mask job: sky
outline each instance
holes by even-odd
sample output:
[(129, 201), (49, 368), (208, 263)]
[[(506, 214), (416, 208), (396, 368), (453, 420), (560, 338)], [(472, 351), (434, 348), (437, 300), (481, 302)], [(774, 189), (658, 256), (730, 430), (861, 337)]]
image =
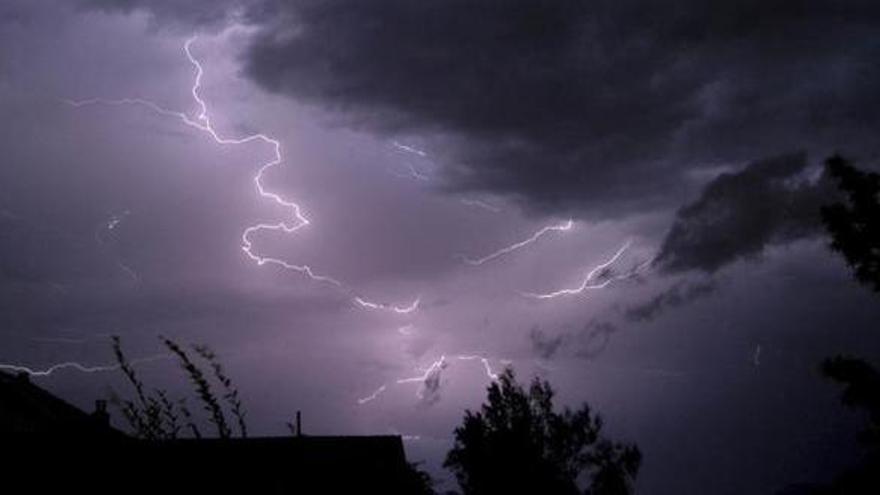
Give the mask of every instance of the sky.
[(31, 371), (35, 383), (90, 411), (95, 399), (130, 393), (113, 363), (110, 335), (117, 335), (147, 382), (185, 395), (185, 378), (157, 337), (213, 347), (241, 392), (253, 434), (282, 436), (297, 409), (307, 434), (403, 434), (407, 454), (452, 489), (441, 463), (465, 409), (478, 408), (495, 373), (510, 365), (524, 381), (536, 375), (553, 383), (561, 406), (588, 402), (604, 416), (610, 436), (639, 444), (645, 458), (636, 485), (639, 493), (771, 493), (794, 482), (822, 482), (858, 460), (860, 417), (839, 405), (839, 389), (817, 372), (822, 358), (842, 353), (877, 359), (879, 304), (829, 248), (817, 210), (836, 196), (821, 166), (836, 151), (876, 171), (880, 117), (880, 7), (869, 1), (610, 1), (204, 0), (8, 0), (0, 9), (0, 369)]

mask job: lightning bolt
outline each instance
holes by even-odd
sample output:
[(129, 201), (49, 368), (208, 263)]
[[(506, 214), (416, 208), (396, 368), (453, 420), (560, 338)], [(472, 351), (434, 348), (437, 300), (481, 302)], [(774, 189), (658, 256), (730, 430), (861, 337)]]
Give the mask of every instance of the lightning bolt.
[[(56, 364), (44, 369), (34, 369), (26, 366), (9, 364), (0, 364), (0, 370), (4, 370), (21, 373), (25, 373), (34, 377), (47, 377), (58, 371), (66, 369), (72, 369), (84, 373), (95, 373), (119, 370), (121, 365), (102, 365), (90, 366), (75, 362), (64, 362)], [(166, 359), (171, 357), (165, 353), (160, 355), (150, 356), (131, 360), (131, 365), (155, 361), (161, 359)]]
[(398, 314), (408, 314), (416, 311), (419, 307), (421, 302), (420, 297), (416, 298), (413, 302), (406, 306), (399, 306), (382, 303), (379, 303), (366, 300), (360, 296), (355, 296), (353, 300), (357, 306), (368, 309), (389, 311)]
[(493, 381), (498, 380), (499, 376), (498, 374), (492, 371), (490, 364), (488, 359), (482, 356), (478, 355), (463, 355), (461, 356), (456, 356), (457, 359), (466, 361), (473, 360), (480, 360), (484, 367), (488, 378)]
[(606, 269), (617, 261), (631, 245), (631, 241), (627, 241), (616, 251), (612, 257), (596, 266), (587, 272), (585, 276), (579, 285), (573, 288), (561, 289), (553, 292), (545, 293), (522, 293), (524, 296), (541, 300), (557, 298), (563, 296), (568, 296), (580, 294), (586, 291), (596, 290), (605, 288), (613, 282), (630, 278), (639, 273), (646, 267), (650, 266), (653, 260), (647, 261), (639, 265), (631, 271), (620, 275), (612, 275), (606, 276), (604, 280), (599, 281), (595, 280), (600, 273), (604, 273)]
[[(301, 274), (313, 281), (335, 287), (354, 299), (358, 306), (366, 309), (390, 311), (399, 314), (406, 314), (418, 309), (418, 299), (410, 306), (402, 307), (372, 302), (359, 295), (352, 289), (334, 277), (316, 272), (311, 266), (304, 264), (294, 264), (282, 259), (261, 254), (256, 251), (253, 239), (256, 234), (270, 233), (292, 234), (311, 224), (300, 205), (266, 188), (264, 184), (264, 176), (269, 170), (282, 164), (283, 158), (281, 142), (261, 132), (236, 138), (224, 137), (213, 127), (205, 100), (201, 97), (200, 92), (204, 70), (201, 64), (192, 53), (191, 48), (197, 37), (192, 37), (186, 41), (183, 48), (188, 61), (195, 68), (195, 76), (190, 92), (198, 108), (198, 114), (193, 118), (186, 113), (165, 108), (152, 101), (139, 98), (107, 99), (103, 98), (95, 98), (84, 100), (63, 100), (75, 107), (99, 104), (112, 105), (128, 105), (144, 107), (160, 115), (177, 119), (185, 125), (205, 133), (218, 145), (243, 145), (251, 143), (261, 143), (269, 146), (273, 151), (271, 159), (262, 164), (253, 178), (253, 182), (259, 196), (287, 212), (286, 219), (275, 223), (258, 223), (245, 228), (240, 237), (242, 250), (247, 258), (254, 262), (259, 266), (270, 265)], [(397, 148), (419, 154), (424, 152), (397, 143)]]
[[(453, 360), (468, 361), (479, 360), (482, 364), (487, 377), (493, 381), (498, 380), (499, 375), (492, 370), (489, 359), (481, 355), (471, 354), (466, 355), (459, 355), (451, 356), (448, 360), (445, 355), (441, 355), (440, 358), (433, 362), (419, 375), (397, 379), (392, 383), (399, 385), (414, 383), (424, 384), (433, 377), (435, 377), (449, 366), (449, 361)], [(362, 398), (357, 399), (358, 405), (363, 405), (376, 399), (388, 389), (388, 384), (383, 384), (371, 394)], [(424, 388), (420, 388), (417, 392), (417, 397), (421, 400), (424, 396)]]
[(388, 388), (384, 384), (378, 388), (378, 389), (368, 396), (358, 399), (357, 402), (360, 406), (361, 405), (365, 404), (374, 400)]
[(434, 362), (424, 371), (423, 375), (407, 378), (403, 378), (396, 380), (395, 384), (401, 384), (419, 382), (423, 382), (429, 378), (431, 374), (446, 368), (448, 365), (445, 355), (441, 355), (439, 359)]
[(457, 256), (468, 264), (474, 266), (482, 265), (487, 262), (515, 251), (535, 242), (545, 235), (551, 232), (565, 232), (570, 231), (573, 227), (573, 220), (570, 219), (564, 223), (555, 225), (545, 226), (536, 232), (531, 236), (524, 240), (505, 247), (480, 258), (473, 258), (461, 255)]
[(489, 211), (493, 213), (500, 213), (502, 210), (498, 207), (482, 200), (476, 199), (463, 198), (459, 201), (466, 206), (477, 207)]
[[(416, 181), (430, 181), (431, 177), (420, 171), (411, 162), (405, 162), (407, 172), (391, 171), (395, 176), (406, 179), (412, 179)], [(392, 141), (391, 146), (398, 151), (416, 155), (421, 158), (425, 158), (429, 155), (425, 152), (416, 148), (402, 144), (396, 141)]]
[(421, 157), (426, 157), (429, 155), (425, 151), (406, 145), (400, 143), (396, 141), (392, 141), (391, 146), (400, 151), (417, 155)]

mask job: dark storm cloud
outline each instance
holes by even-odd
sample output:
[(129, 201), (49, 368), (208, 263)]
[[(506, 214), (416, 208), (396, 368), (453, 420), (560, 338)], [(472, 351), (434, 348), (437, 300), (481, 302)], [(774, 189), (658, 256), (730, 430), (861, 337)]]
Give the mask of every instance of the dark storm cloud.
[(574, 337), (574, 342), (575, 356), (584, 359), (593, 359), (603, 352), (607, 347), (610, 342), (611, 335), (617, 332), (620, 328), (618, 325), (608, 321), (603, 321), (592, 319)]
[(873, 89), (880, 80), (876, 63), (878, 6), (870, 2), (773, 2), (759, 1), (699, 2), (467, 1), (419, 2), (388, 0), (366, 2), (341, 0), (267, 4), (262, 30), (245, 59), (247, 73), (266, 88), (348, 113), (357, 124), (383, 133), (442, 132), (454, 136), (447, 174), (454, 188), (487, 190), (519, 196), (539, 207), (557, 210), (649, 205), (674, 189), (681, 168), (705, 161), (734, 161), (809, 143), (832, 146), (871, 135), (877, 129), (880, 100)]
[(240, 17), (243, 9), (241, 0), (213, 0), (209, 2), (169, 0), (80, 0), (81, 6), (88, 9), (96, 9), (101, 11), (126, 13), (143, 12), (151, 15), (156, 21), (164, 26), (187, 27), (195, 26), (202, 27), (216, 27), (232, 21)]
[(833, 197), (833, 190), (823, 176), (813, 182), (804, 175), (808, 163), (803, 153), (782, 156), (755, 162), (738, 172), (722, 174), (706, 186), (697, 200), (679, 210), (673, 225), (663, 242), (655, 263), (667, 272), (694, 270), (713, 272), (734, 261), (758, 256), (769, 246), (782, 244), (817, 235), (821, 232), (820, 208)]
[(692, 282), (679, 281), (648, 300), (628, 307), (624, 313), (627, 319), (633, 321), (651, 321), (668, 310), (675, 309), (712, 294), (717, 290), (717, 286), (713, 280)]
[(89, 0), (88, 5), (126, 11), (150, 11), (160, 23), (188, 22), (201, 28), (231, 17), (260, 28), (244, 57), (245, 72), (263, 87), (340, 112), (355, 125), (383, 134), (438, 134), (448, 138), (431, 152), (447, 163), (444, 171), (450, 187), (459, 190), (484, 190), (518, 197), (533, 207), (561, 211), (625, 211), (669, 203), (680, 188), (680, 172), (696, 166), (746, 160), (788, 149), (812, 146), (825, 153), (838, 146), (861, 152), (871, 147), (880, 116), (880, 69), (874, 62), (880, 53), (880, 6), (875, 2), (770, 1), (742, 0), (709, 3), (695, 0), (664, 2), (555, 0), (442, 1), (374, 0), (215, 2), (165, 2)]
[(605, 350), (610, 342), (611, 336), (619, 330), (619, 326), (609, 321), (591, 319), (579, 329), (560, 333), (555, 335), (551, 335), (536, 327), (531, 330), (528, 336), (532, 351), (541, 359), (549, 360), (564, 354), (587, 360), (595, 358)]
[(558, 335), (552, 336), (548, 335), (537, 326), (532, 328), (528, 336), (532, 349), (537, 356), (542, 359), (549, 360), (553, 358), (562, 347), (565, 341), (565, 335)]

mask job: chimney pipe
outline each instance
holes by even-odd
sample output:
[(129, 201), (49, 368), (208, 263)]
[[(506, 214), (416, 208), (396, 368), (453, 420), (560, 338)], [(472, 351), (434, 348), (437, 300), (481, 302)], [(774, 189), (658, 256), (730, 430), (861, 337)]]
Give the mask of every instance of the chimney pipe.
[(107, 400), (95, 400), (95, 410), (91, 415), (93, 419), (98, 426), (102, 428), (109, 427), (110, 421), (110, 416), (107, 410)]
[(297, 410), (296, 413), (296, 436), (298, 437), (302, 436), (301, 419), (301, 411)]

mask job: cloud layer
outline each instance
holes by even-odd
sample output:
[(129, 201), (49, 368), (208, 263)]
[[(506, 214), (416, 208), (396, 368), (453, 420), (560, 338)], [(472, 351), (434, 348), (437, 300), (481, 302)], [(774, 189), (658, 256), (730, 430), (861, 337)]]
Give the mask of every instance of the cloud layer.
[(743, 258), (757, 257), (767, 247), (817, 235), (821, 232), (820, 207), (833, 199), (834, 189), (823, 177), (813, 180), (805, 175), (808, 163), (804, 154), (798, 153), (754, 162), (739, 172), (722, 174), (706, 186), (697, 200), (679, 210), (673, 225), (663, 242), (656, 263), (667, 272), (694, 270), (713, 272), (728, 264)]
[(385, 135), (418, 135), (430, 141), (429, 151), (444, 162), (447, 185), (456, 190), (478, 190), (517, 197), (533, 208), (584, 215), (639, 210), (673, 202), (681, 190), (681, 172), (695, 167), (747, 161), (791, 148), (826, 153), (840, 147), (857, 154), (872, 153), (878, 124), (880, 70), (877, 66), (880, 6), (869, 1), (823, 2), (816, 0), (776, 2), (745, 0), (708, 3), (692, 0), (670, 2), (539, 0), (472, 2), (461, 0), (414, 2), (403, 0), (267, 1), (217, 4), (92, 0), (86, 3), (108, 9), (151, 11), (159, 23), (205, 28), (230, 17), (259, 28), (243, 60), (246, 74), (263, 87), (336, 112), (352, 125)]

